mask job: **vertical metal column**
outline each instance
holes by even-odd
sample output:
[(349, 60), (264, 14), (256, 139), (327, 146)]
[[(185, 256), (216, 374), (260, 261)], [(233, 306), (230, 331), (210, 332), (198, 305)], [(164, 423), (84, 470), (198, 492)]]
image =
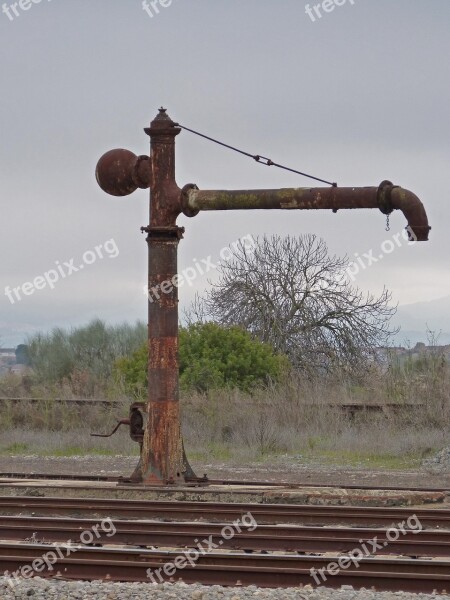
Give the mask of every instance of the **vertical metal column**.
[(157, 117), (145, 131), (151, 137), (151, 164), (152, 178), (150, 188), (150, 225), (146, 227), (149, 256), (148, 271), (149, 308), (148, 313), (148, 350), (149, 348), (147, 421), (140, 461), (133, 478), (141, 479), (144, 483), (159, 483), (174, 482), (195, 476), (187, 461), (184, 451), (180, 423), (178, 372), (178, 289), (176, 284), (178, 244), (183, 235), (184, 229), (176, 226), (180, 191), (175, 181), (175, 137), (180, 132), (162, 108)]

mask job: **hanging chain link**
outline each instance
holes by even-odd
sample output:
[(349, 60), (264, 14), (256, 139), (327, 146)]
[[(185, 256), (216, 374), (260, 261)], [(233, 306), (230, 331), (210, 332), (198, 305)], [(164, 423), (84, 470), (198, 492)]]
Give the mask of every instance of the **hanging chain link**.
[(385, 231), (390, 231), (390, 214), (387, 214), (386, 217), (386, 226)]

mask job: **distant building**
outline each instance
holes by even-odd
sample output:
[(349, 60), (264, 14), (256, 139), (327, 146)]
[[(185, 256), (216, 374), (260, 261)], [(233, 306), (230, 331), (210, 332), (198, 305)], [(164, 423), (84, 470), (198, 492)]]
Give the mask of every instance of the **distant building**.
[(16, 364), (16, 358), (15, 349), (3, 348), (0, 351), (0, 375), (7, 373), (12, 366)]
[(422, 342), (418, 342), (413, 348), (395, 347), (381, 347), (376, 349), (375, 354), (380, 364), (386, 367), (395, 359), (398, 364), (401, 365), (407, 360), (415, 361), (426, 356), (432, 356), (432, 355), (441, 357), (450, 364), (450, 345), (438, 346), (428, 346)]
[(30, 369), (28, 366), (21, 364), (15, 364), (10, 367), (8, 371), (10, 373), (18, 375), (23, 375), (30, 371)]

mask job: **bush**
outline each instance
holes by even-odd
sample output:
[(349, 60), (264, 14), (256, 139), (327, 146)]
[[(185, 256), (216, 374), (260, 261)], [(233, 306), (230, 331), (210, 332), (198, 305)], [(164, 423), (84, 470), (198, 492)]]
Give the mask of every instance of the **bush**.
[[(196, 323), (180, 330), (180, 347), (179, 351), (180, 367), (180, 387), (185, 390), (205, 391), (214, 388), (234, 387), (248, 392), (257, 386), (264, 385), (271, 381), (278, 381), (290, 365), (285, 355), (275, 354), (271, 346), (256, 340), (247, 332), (237, 326), (223, 327), (213, 323)], [(116, 364), (116, 371), (119, 377), (122, 377), (128, 390), (135, 395), (141, 393), (147, 386), (147, 367), (148, 357), (147, 348), (145, 344), (129, 358), (120, 359)]]
[(180, 331), (180, 383), (183, 389), (193, 389), (199, 391), (205, 391), (210, 388), (234, 387), (247, 391), (258, 385), (266, 384), (271, 380), (279, 380), (283, 372), (289, 366), (286, 356), (275, 354), (271, 346), (256, 340), (246, 331), (237, 326), (223, 327), (213, 323), (196, 323)]
[(95, 319), (85, 326), (69, 330), (57, 328), (48, 334), (36, 334), (29, 339), (28, 352), (31, 366), (39, 381), (50, 383), (61, 383), (65, 380), (70, 380), (81, 373), (85, 374), (91, 379), (106, 379), (110, 376), (115, 363), (118, 358), (129, 355), (135, 350), (140, 347), (146, 338), (147, 330), (145, 325), (138, 322), (134, 326), (126, 324), (109, 326), (99, 319)]

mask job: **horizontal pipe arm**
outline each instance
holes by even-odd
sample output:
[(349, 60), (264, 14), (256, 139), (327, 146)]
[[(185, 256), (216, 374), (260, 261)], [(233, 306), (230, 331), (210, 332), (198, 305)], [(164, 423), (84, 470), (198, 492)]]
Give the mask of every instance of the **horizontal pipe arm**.
[(366, 208), (377, 208), (377, 187), (359, 188), (343, 188), (331, 187), (329, 188), (293, 188), (262, 190), (241, 190), (235, 191), (221, 190), (215, 191), (191, 189), (188, 193), (188, 208), (193, 211), (218, 210), (263, 209), (315, 209)]
[(342, 209), (371, 208), (377, 208), (387, 215), (395, 209), (401, 210), (407, 219), (410, 228), (417, 240), (427, 240), (429, 229), (427, 217), (423, 206), (419, 199), (413, 193), (393, 185), (388, 182), (384, 182), (378, 187), (340, 187), (318, 188), (291, 188), (267, 190), (240, 190), (236, 191), (220, 190), (216, 191), (206, 190), (200, 190), (191, 185), (185, 187), (183, 194), (183, 213), (191, 217), (201, 211), (214, 210), (273, 209), (298, 209), (302, 210), (315, 209), (329, 209), (335, 211)]

